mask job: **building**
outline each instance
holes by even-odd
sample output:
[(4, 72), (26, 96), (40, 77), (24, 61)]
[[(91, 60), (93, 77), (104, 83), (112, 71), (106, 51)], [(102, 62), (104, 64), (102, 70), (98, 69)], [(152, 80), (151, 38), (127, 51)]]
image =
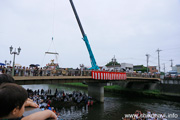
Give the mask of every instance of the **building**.
[(125, 63), (121, 63), (121, 69), (124, 69), (128, 72), (133, 72), (133, 64)]
[(157, 71), (156, 66), (148, 66), (149, 70), (149, 72), (154, 73), (158, 72), (158, 69)]
[(177, 66), (172, 67), (172, 71), (177, 71), (178, 74), (180, 74), (180, 64), (175, 65)]
[(115, 56), (114, 56), (110, 62), (105, 65), (109, 71), (118, 71), (116, 70), (120, 71), (121, 67), (120, 63), (117, 62)]

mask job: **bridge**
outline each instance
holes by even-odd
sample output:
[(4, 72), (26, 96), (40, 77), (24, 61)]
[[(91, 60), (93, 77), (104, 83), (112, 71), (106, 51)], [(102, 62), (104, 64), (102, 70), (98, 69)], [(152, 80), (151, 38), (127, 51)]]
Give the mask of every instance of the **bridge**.
[(105, 83), (117, 81), (135, 82), (144, 82), (149, 83), (160, 82), (160, 79), (158, 78), (153, 78), (137, 77), (127, 77), (126, 80), (96, 80), (91, 77), (93, 76), (15, 76), (12, 78), (14, 78), (16, 83), (20, 85), (37, 84), (51, 84), (68, 83), (74, 83), (81, 82), (79, 83), (86, 82), (99, 82), (103, 83), (103, 82)]
[(122, 82), (122, 81), (126, 83), (127, 84), (134, 82), (141, 83), (156, 83), (160, 82), (160, 79), (158, 78), (153, 78), (135, 77), (127, 77), (124, 81), (123, 79), (109, 80), (93, 79), (93, 77), (91, 76), (14, 76), (15, 82), (20, 85), (37, 84), (52, 84), (69, 83), (73, 83), (77, 82), (84, 83), (88, 85), (88, 95), (92, 96), (92, 97), (101, 102), (105, 101), (104, 100), (104, 86), (107, 86), (109, 82), (110, 83), (117, 82)]

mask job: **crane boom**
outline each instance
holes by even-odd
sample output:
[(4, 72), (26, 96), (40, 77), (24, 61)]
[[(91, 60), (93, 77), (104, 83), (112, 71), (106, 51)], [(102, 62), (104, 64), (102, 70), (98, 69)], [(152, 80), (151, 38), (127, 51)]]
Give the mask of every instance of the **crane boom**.
[(99, 68), (96, 63), (96, 60), (95, 59), (92, 51), (87, 37), (82, 26), (79, 18), (74, 5), (72, 0), (70, 0), (71, 5), (74, 13), (77, 21), (82, 34), (83, 38), (84, 41), (88, 50), (91, 62), (92, 67), (90, 69), (96, 70), (99, 69)]

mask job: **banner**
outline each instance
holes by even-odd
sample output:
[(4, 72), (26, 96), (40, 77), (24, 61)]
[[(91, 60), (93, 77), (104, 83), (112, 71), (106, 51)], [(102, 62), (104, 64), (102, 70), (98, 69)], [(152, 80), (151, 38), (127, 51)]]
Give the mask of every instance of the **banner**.
[(97, 71), (92, 71), (92, 79), (103, 80), (126, 80), (126, 73), (118, 72), (111, 72)]

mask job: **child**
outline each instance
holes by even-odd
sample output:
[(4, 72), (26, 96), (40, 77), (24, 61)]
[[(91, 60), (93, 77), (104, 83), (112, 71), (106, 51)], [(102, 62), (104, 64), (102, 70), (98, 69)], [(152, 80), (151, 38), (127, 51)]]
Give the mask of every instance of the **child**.
[(25, 105), (27, 100), (27, 91), (22, 87), (16, 84), (12, 83), (5, 83), (0, 85), (0, 119), (2, 119), (9, 120), (7, 119), (16, 120), (44, 120), (48, 118), (52, 118), (56, 120), (57, 120), (57, 117), (54, 112), (53, 112), (49, 110), (42, 111), (34, 113), (28, 116), (22, 117), (23, 114), (25, 109)]
[[(6, 74), (0, 74), (0, 85), (3, 83), (15, 83), (15, 82), (14, 78), (10, 75)], [(28, 97), (28, 99), (25, 106), (28, 106), (38, 108), (39, 106), (30, 99)]]
[(13, 77), (7, 74), (0, 74), (0, 84), (5, 83), (15, 83), (15, 81)]

